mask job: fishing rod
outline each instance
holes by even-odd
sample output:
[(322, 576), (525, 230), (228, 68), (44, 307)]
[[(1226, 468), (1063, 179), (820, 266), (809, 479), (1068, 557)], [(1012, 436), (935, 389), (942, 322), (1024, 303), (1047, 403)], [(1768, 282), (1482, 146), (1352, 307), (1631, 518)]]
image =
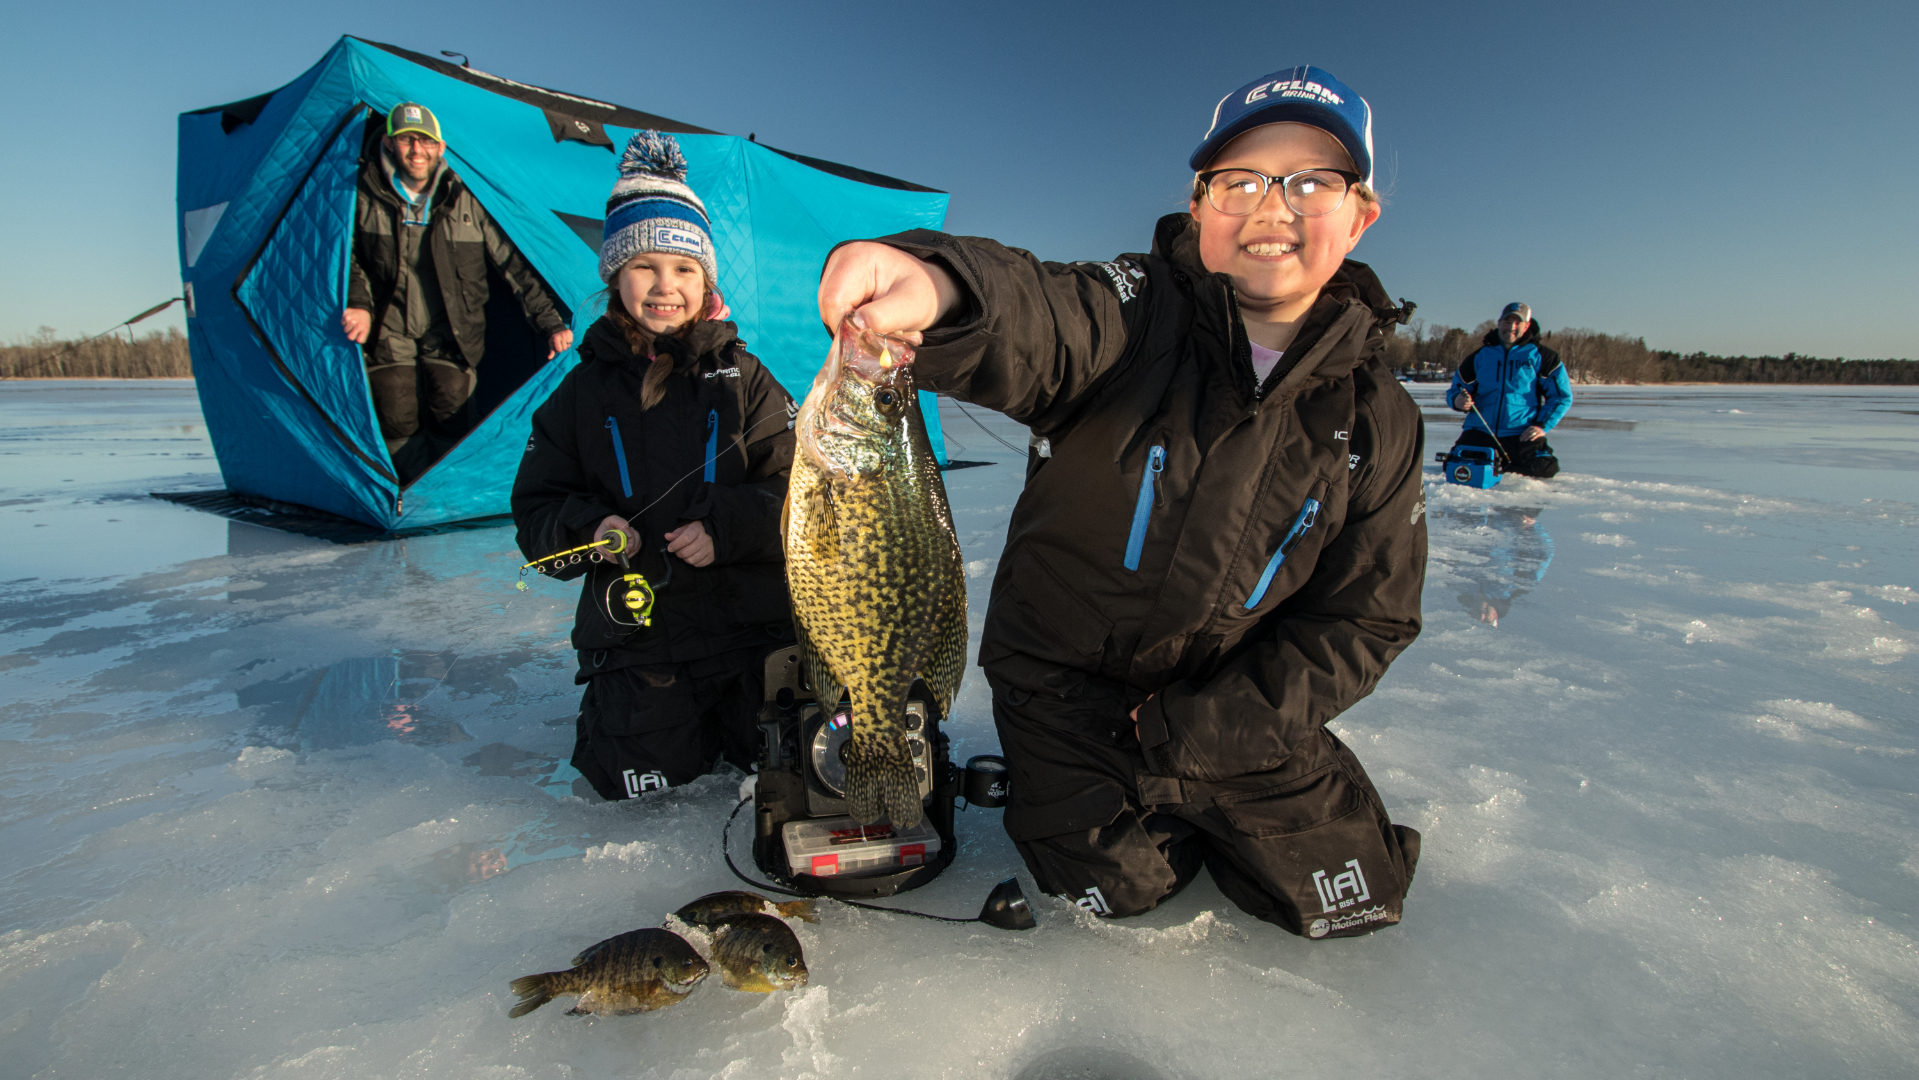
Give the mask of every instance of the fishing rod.
[(1469, 407), (1473, 414), (1478, 417), (1486, 428), (1488, 434), (1492, 439), (1501, 456), (1508, 465), (1512, 464), (1512, 460), (1509, 454), (1505, 451), (1492, 426), (1479, 411), (1476, 404), (1476, 399), (1471, 399), (1469, 394)]

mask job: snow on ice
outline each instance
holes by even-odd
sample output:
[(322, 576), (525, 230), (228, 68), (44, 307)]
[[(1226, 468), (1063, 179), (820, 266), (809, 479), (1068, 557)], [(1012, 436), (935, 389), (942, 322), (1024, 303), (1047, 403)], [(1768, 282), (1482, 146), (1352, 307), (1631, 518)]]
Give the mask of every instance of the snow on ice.
[[(1890, 1077), (1919, 1074), (1919, 679), (1919, 392), (1864, 388), (1584, 388), (1555, 442), (1568, 471), (1549, 483), (1511, 477), (1489, 493), (1431, 482), (1426, 632), (1370, 697), (1334, 723), (1371, 770), (1396, 818), (1424, 832), (1424, 853), (1401, 927), (1330, 945), (1299, 940), (1237, 912), (1205, 878), (1156, 912), (1119, 923), (1038, 898), (1039, 929), (1016, 934), (826, 905), (820, 925), (798, 924), (813, 982), (796, 994), (740, 995), (711, 980), (682, 1005), (647, 1016), (580, 1020), (552, 1007), (509, 1021), (509, 979), (559, 967), (585, 944), (659, 920), (695, 895), (734, 886), (718, 847), (741, 778), (725, 774), (619, 806), (577, 797), (572, 770), (571, 589), (542, 580), (519, 593), (510, 530), (492, 528), (357, 547), (305, 540), (146, 499), (146, 492), (219, 486), (190, 383), (0, 384), (0, 688), (0, 1056), (10, 1077), (1123, 1077), (1405, 1076)], [(1023, 462), (952, 411), (953, 456), (995, 464), (948, 474), (978, 629)], [(964, 917), (1019, 862), (993, 810), (960, 814), (960, 857), (942, 879), (894, 903)], [(972, 676), (950, 725), (959, 758), (997, 748), (983, 680)], [(1413, 388), (1428, 414), (1428, 458), (1456, 431), (1433, 386)], [(1016, 447), (1022, 430), (974, 412)]]

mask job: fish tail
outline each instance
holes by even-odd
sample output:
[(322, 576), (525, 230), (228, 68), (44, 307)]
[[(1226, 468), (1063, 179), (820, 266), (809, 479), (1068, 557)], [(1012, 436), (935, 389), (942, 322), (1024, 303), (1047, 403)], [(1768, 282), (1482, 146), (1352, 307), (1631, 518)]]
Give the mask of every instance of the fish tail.
[(798, 918), (806, 922), (813, 923), (819, 922), (816, 903), (811, 900), (797, 900), (783, 903), (776, 903), (775, 906), (781, 915), (790, 918)]
[(510, 1017), (517, 1018), (527, 1014), (552, 1000), (554, 996), (551, 986), (551, 972), (514, 979), (510, 984), (510, 990), (522, 999), (509, 1013)]
[(871, 745), (875, 740), (854, 737), (844, 754), (846, 766), (846, 797), (851, 817), (863, 824), (871, 823), (885, 816), (896, 829), (907, 829), (918, 825), (922, 817), (917, 774), (910, 759), (901, 753), (897, 757), (875, 753)]

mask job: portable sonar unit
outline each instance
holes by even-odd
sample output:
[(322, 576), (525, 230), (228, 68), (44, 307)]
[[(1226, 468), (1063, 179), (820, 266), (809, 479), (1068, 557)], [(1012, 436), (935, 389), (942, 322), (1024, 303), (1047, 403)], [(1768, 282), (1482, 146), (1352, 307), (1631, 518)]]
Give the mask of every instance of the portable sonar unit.
[(964, 770), (953, 767), (936, 702), (921, 683), (916, 683), (906, 711), (907, 744), (918, 775), (924, 812), (920, 823), (903, 830), (884, 822), (864, 825), (851, 818), (844, 798), (845, 766), (840, 754), (851, 738), (851, 705), (844, 701), (823, 709), (806, 685), (797, 647), (772, 652), (766, 661), (766, 700), (759, 719), (764, 744), (754, 790), (755, 829), (754, 860), (760, 870), (782, 884), (810, 893), (841, 897), (885, 897), (926, 884), (950, 864), (955, 854), (954, 803), (962, 794), (975, 806), (998, 807), (1005, 804), (1007, 770), (1003, 759), (990, 754), (972, 758)]
[(1493, 447), (1455, 446), (1449, 451), (1436, 455), (1448, 483), (1489, 490), (1498, 483), (1503, 470)]

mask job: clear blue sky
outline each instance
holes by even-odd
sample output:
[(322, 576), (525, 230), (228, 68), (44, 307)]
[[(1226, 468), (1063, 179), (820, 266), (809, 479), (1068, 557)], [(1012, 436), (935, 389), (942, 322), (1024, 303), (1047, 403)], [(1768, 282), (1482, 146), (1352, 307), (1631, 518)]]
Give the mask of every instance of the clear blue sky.
[(174, 190), (176, 113), (257, 95), (292, 80), (345, 32), (430, 53), (454, 48), (495, 74), (612, 101), (952, 191), (950, 230), (995, 237), (1055, 259), (1100, 258), (1145, 248), (1156, 216), (1183, 206), (1184, 162), (1221, 94), (1268, 71), (1307, 61), (1329, 69), (1372, 101), (1386, 213), (1355, 253), (1431, 321), (1473, 326), (1513, 298), (1532, 302), (1543, 324), (1643, 335), (1654, 348), (1919, 359), (1919, 4), (1911, 3), (1324, 4), (794, 3), (271, 3), (207, 0), (183, 5), (13, 2), (0, 11), (0, 138), (9, 149), (0, 177), (0, 342), (49, 324), (65, 336), (98, 330), (178, 291)]

